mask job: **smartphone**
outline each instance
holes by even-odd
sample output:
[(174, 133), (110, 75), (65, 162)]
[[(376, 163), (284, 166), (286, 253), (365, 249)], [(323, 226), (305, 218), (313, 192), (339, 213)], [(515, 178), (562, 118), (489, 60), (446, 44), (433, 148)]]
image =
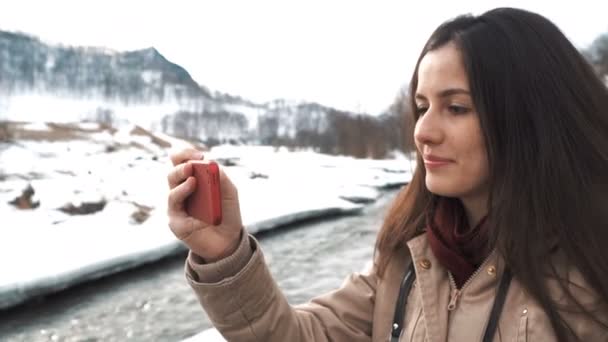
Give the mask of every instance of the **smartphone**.
[(197, 181), (196, 189), (186, 200), (186, 212), (191, 216), (206, 223), (213, 225), (219, 225), (222, 221), (222, 214), (221, 197), (219, 173), (219, 167), (217, 163), (212, 161), (195, 160), (187, 161), (192, 164), (193, 174)]

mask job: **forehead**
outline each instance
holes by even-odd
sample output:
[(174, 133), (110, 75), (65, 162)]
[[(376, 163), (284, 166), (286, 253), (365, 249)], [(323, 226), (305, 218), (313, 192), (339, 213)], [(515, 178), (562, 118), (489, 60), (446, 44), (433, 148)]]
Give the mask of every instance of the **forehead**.
[(469, 91), (468, 78), (462, 60), (461, 54), (457, 48), (453, 43), (449, 43), (439, 48), (431, 51), (424, 56), (419, 65), (418, 72), (418, 78), (417, 93), (421, 94), (430, 95), (445, 89), (454, 88), (461, 88)]

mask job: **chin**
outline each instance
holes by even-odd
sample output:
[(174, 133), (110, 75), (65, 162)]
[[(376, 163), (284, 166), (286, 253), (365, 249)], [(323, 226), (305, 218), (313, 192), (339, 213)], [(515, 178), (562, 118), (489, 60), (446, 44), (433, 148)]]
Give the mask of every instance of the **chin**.
[(436, 195), (447, 197), (459, 197), (462, 191), (459, 191), (458, 187), (454, 184), (450, 182), (444, 182), (430, 179), (426, 178), (426, 186), (428, 190), (432, 193)]

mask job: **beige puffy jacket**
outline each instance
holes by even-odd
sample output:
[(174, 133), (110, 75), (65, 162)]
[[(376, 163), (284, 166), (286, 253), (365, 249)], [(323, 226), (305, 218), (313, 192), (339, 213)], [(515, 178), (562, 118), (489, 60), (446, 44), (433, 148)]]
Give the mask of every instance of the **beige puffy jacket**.
[[(189, 283), (214, 325), (228, 341), (296, 342), (300, 341), (369, 342), (387, 342), (389, 338), (400, 284), (410, 260), (410, 254), (405, 251), (392, 259), (383, 279), (378, 279), (373, 270), (349, 276), (339, 289), (318, 297), (303, 305), (290, 306), (270, 274), (258, 242), (251, 236), (243, 234), (240, 246), (232, 256), (212, 264), (205, 264), (191, 252), (186, 262), (186, 275)], [(407, 301), (403, 330), (399, 341), (434, 342), (454, 341), (471, 342), (481, 341), (504, 267), (496, 253), (490, 256), (459, 292), (455, 291), (447, 271), (434, 256), (424, 234), (408, 242), (417, 277)], [(500, 316), (494, 341), (541, 342), (556, 340), (549, 319), (534, 299), (528, 296), (514, 276), (509, 288), (503, 310)], [(571, 325), (582, 341), (608, 341), (608, 331), (579, 314), (568, 314), (563, 316)], [(598, 301), (585, 286), (580, 274), (574, 270), (565, 270), (572, 281), (580, 286), (572, 289), (579, 300), (589, 308)], [(560, 298), (559, 285), (549, 282), (553, 298)], [(456, 305), (448, 309), (451, 300)], [(602, 313), (602, 319), (606, 319), (606, 313)]]

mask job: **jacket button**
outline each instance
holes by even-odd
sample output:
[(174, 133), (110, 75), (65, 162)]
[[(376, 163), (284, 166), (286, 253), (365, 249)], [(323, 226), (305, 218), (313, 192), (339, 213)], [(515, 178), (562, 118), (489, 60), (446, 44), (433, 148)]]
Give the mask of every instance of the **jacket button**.
[(419, 266), (424, 269), (430, 269), (431, 267), (431, 262), (427, 259), (423, 259), (419, 261)]
[(495, 266), (489, 266), (487, 270), (487, 273), (492, 276), (494, 276), (496, 274), (496, 270)]

